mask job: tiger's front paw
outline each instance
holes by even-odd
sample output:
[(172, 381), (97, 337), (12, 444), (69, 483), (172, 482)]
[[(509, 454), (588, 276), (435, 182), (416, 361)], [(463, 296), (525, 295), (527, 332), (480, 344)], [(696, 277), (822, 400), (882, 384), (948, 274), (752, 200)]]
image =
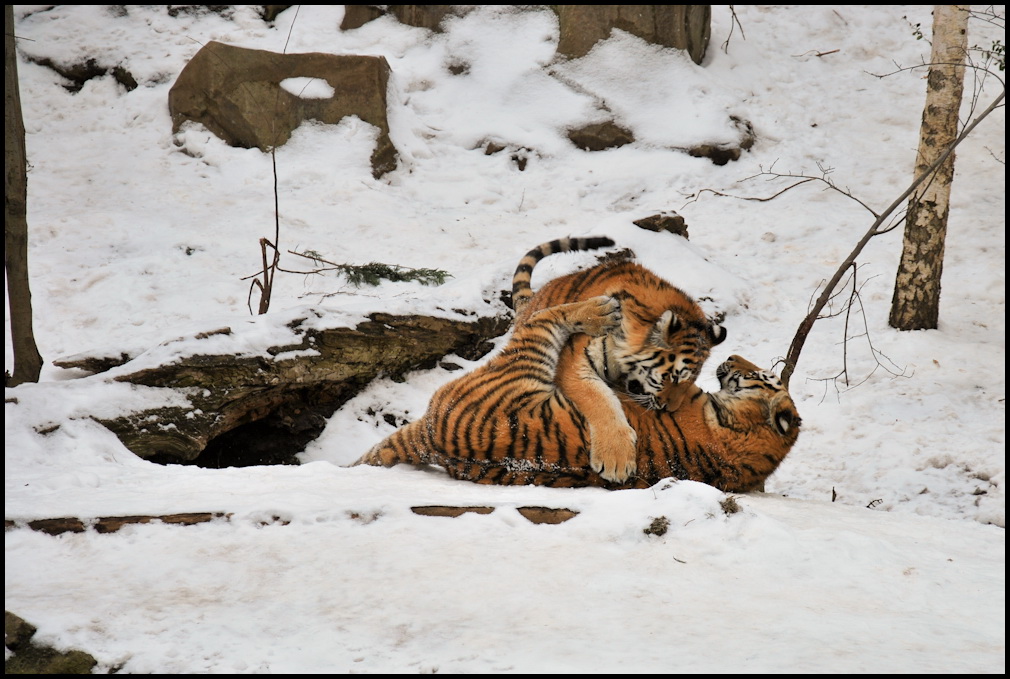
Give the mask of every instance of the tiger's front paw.
[(602, 295), (588, 299), (584, 303), (585, 316), (578, 323), (579, 331), (594, 336), (601, 336), (621, 328), (623, 317), (620, 301), (614, 297)]
[(636, 452), (637, 434), (629, 425), (610, 432), (604, 432), (597, 429), (591, 428), (590, 467), (606, 480), (617, 482), (624, 482), (637, 472)]

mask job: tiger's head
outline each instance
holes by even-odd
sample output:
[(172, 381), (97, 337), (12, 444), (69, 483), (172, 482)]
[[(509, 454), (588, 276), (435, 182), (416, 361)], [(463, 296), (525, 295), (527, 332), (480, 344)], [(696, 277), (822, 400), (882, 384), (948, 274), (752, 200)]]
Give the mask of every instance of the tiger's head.
[(615, 342), (615, 348), (610, 356), (611, 374), (618, 375), (617, 386), (643, 407), (656, 410), (675, 410), (674, 400), (663, 395), (664, 391), (693, 384), (713, 347), (726, 339), (726, 329), (703, 316), (675, 309), (666, 309), (653, 324), (636, 322), (633, 315), (627, 315), (633, 320), (622, 325), (623, 337)]
[(740, 432), (748, 432), (758, 436), (770, 437), (769, 443), (788, 451), (797, 439), (802, 421), (794, 403), (780, 379), (774, 372), (762, 369), (738, 355), (732, 355), (715, 370), (722, 389), (710, 396), (717, 409), (720, 424)]

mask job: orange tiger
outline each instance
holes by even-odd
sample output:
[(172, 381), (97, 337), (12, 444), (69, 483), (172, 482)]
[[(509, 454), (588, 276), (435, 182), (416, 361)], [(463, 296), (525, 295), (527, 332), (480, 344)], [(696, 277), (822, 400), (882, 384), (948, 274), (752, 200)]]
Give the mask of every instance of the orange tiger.
[(711, 321), (691, 297), (641, 265), (622, 257), (612, 257), (593, 267), (551, 280), (534, 294), (530, 283), (536, 263), (553, 253), (612, 245), (610, 238), (560, 239), (536, 247), (522, 258), (513, 277), (512, 305), (516, 312), (515, 327), (521, 327), (534, 314), (548, 307), (600, 295), (611, 296), (621, 301), (623, 319), (619, 330), (591, 339), (581, 335), (572, 340), (578, 357), (558, 375), (557, 384), (588, 422), (590, 431), (590, 466), (608, 480), (622, 482), (636, 471), (635, 431), (626, 418), (616, 394), (621, 392), (647, 408), (674, 411), (696, 378), (711, 349), (725, 339), (725, 330)]
[[(393, 433), (355, 463), (391, 466), (400, 462), (443, 465), (455, 476), (476, 481), (549, 484), (554, 469), (560, 485), (603, 485), (616, 488), (630, 479), (642, 454), (635, 451), (635, 429), (629, 425), (617, 396), (605, 386), (599, 399), (584, 387), (600, 383), (599, 372), (618, 382), (628, 374), (647, 381), (651, 371), (633, 372), (638, 364), (620, 361), (639, 349), (642, 361), (652, 360), (659, 375), (649, 393), (631, 386), (623, 404), (627, 411), (648, 419), (646, 407), (696, 395), (693, 379), (713, 344), (725, 334), (710, 323), (687, 296), (640, 267), (616, 261), (559, 279), (580, 291), (606, 289), (616, 293), (539, 309), (538, 298), (546, 289), (556, 295), (562, 288), (553, 281), (532, 297), (527, 294), (529, 277), (535, 262), (553, 252), (609, 245), (609, 238), (547, 243), (524, 256), (515, 277), (514, 300), (519, 312), (513, 337), (499, 355), (475, 371), (444, 386), (433, 396), (425, 416)], [(632, 462), (623, 475), (611, 474), (591, 457), (616, 439)], [(594, 418), (613, 405), (623, 427), (594, 430)], [(666, 295), (667, 307), (643, 302), (634, 294), (652, 289)], [(632, 272), (627, 279), (634, 284), (619, 288), (617, 271)], [(661, 372), (675, 366), (687, 369), (670, 380)], [(579, 477), (569, 470), (583, 468), (585, 479), (579, 484), (562, 479)], [(676, 355), (682, 340), (687, 340), (687, 357)], [(628, 325), (625, 309), (632, 309), (638, 320)], [(569, 344), (570, 336), (587, 332), (599, 340), (581, 334)], [(486, 475), (487, 470), (497, 470), (491, 478)], [(505, 469), (513, 475), (500, 476)]]
[(399, 463), (430, 464), (452, 467), (462, 479), (483, 465), (503, 465), (517, 469), (559, 464), (569, 466), (582, 454), (588, 464), (589, 429), (586, 419), (572, 404), (555, 382), (561, 352), (573, 334), (582, 333), (597, 336), (619, 329), (621, 321), (620, 304), (612, 297), (600, 296), (586, 300), (554, 306), (531, 315), (515, 332), (503, 349), (478, 369), (440, 387), (434, 394), (423, 417), (398, 429), (354, 463), (389, 466)]
[(547, 307), (600, 295), (611, 295), (620, 300), (624, 309), (623, 336), (611, 338), (609, 343), (602, 337), (593, 349), (592, 361), (598, 373), (619, 391), (624, 391), (646, 407), (675, 409), (657, 399), (668, 377), (676, 384), (693, 382), (714, 345), (721, 343), (726, 337), (725, 329), (713, 323), (691, 297), (644, 267), (620, 255), (611, 257), (592, 268), (576, 272), (550, 281), (534, 294), (530, 284), (534, 268), (539, 261), (553, 253), (600, 248), (614, 243), (608, 237), (557, 239), (534, 248), (521, 259), (513, 277), (512, 305), (516, 313), (515, 325), (520, 326), (532, 314)]
[[(518, 328), (503, 353), (476, 371), (438, 389), (424, 417), (396, 431), (355, 463), (388, 466), (400, 463), (439, 465), (453, 478), (487, 484), (562, 487), (647, 488), (667, 477), (705, 482), (727, 492), (745, 492), (760, 489), (790, 451), (798, 437), (802, 421), (791, 398), (777, 376), (734, 354), (716, 369), (721, 391), (709, 394), (691, 383), (676, 412), (650, 410), (623, 394), (619, 399), (637, 435), (637, 473), (621, 483), (606, 479), (590, 466), (588, 430), (583, 417), (570, 408), (550, 377), (558, 362), (557, 341), (577, 330), (595, 334), (617, 325), (616, 305), (606, 297), (549, 308), (532, 316), (528, 325)], [(530, 382), (520, 389), (510, 389), (500, 375), (516, 370)], [(545, 351), (542, 358), (524, 359), (532, 346)]]

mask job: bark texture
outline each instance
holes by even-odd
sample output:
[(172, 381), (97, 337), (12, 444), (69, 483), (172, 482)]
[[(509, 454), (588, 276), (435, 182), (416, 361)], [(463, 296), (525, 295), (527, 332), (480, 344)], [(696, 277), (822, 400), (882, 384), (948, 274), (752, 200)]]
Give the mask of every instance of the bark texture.
[(34, 337), (27, 253), (27, 185), (25, 133), (19, 92), (17, 62), (14, 31), (13, 6), (7, 5), (5, 9), (5, 267), (7, 280), (14, 368), (13, 373), (5, 382), (5, 386), (12, 387), (25, 382), (37, 382), (41, 371), (42, 361)]
[[(890, 326), (900, 330), (936, 329), (938, 324), (941, 281), (951, 186), (954, 173), (954, 155), (952, 152), (931, 177), (910, 197), (907, 210), (902, 256), (897, 273), (889, 319)], [(963, 91), (964, 65), (967, 47), (968, 6), (934, 6), (933, 41), (916, 167), (916, 177), (926, 171), (956, 139), (958, 132), (958, 115)]]

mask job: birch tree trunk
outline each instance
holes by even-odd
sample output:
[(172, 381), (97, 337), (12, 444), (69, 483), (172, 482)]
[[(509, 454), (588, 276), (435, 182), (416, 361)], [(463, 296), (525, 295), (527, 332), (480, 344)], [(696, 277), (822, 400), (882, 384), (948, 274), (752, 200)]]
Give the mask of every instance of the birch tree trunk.
[[(951, 184), (954, 172), (954, 154), (952, 153), (935, 172), (909, 199), (905, 226), (902, 255), (897, 273), (889, 320), (891, 326), (900, 330), (936, 329), (938, 324), (941, 280)], [(926, 99), (920, 131), (916, 176), (924, 172), (954, 141), (958, 132), (958, 114), (962, 97), (967, 38), (968, 6), (938, 6), (933, 7), (932, 52), (928, 74)]]
[(24, 382), (37, 382), (41, 371), (42, 361), (34, 338), (27, 258), (27, 184), (25, 134), (19, 92), (14, 30), (13, 6), (7, 4), (5, 11), (5, 264), (10, 312), (11, 335), (14, 358), (13, 374), (5, 381), (5, 386), (12, 387)]

